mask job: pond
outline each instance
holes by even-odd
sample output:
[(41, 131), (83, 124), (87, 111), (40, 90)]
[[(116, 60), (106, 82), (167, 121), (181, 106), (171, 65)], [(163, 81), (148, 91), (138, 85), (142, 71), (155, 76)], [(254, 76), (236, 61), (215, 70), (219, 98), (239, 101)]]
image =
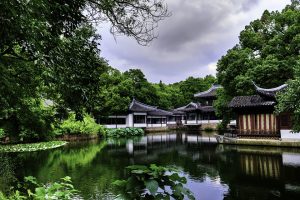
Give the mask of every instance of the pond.
[(66, 176), (71, 176), (74, 185), (85, 199), (114, 199), (115, 195), (111, 184), (114, 180), (126, 177), (124, 167), (134, 164), (149, 164), (153, 163), (166, 166), (171, 165), (180, 168), (181, 172), (188, 180), (187, 186), (194, 194), (197, 199), (204, 200), (235, 199), (299, 199), (300, 195), (300, 149), (284, 148), (238, 146), (217, 144), (214, 138), (197, 134), (191, 134), (183, 132), (171, 132), (167, 133), (152, 134), (136, 139), (99, 141), (72, 143), (62, 148), (40, 152), (0, 154), (0, 191), (6, 191), (18, 179), (25, 176), (35, 176), (40, 182), (55, 181)]

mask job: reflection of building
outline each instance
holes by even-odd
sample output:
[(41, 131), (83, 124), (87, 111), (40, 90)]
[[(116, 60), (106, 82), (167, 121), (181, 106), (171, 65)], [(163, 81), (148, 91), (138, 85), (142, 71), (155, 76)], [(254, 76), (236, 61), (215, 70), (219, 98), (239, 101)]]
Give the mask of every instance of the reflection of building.
[(155, 106), (151, 106), (140, 102), (134, 99), (133, 100), (129, 106), (128, 113), (125, 115), (119, 115), (113, 116), (103, 117), (98, 120), (98, 122), (104, 125), (108, 128), (116, 128), (137, 127), (141, 128), (154, 127), (166, 127), (167, 121), (167, 117), (172, 115), (172, 113), (158, 108)]
[(217, 89), (221, 88), (221, 86), (216, 84), (214, 84), (209, 90), (195, 94), (194, 97), (198, 99), (200, 101), (198, 102), (191, 102), (188, 104), (182, 107), (178, 108), (172, 111), (177, 114), (181, 112), (182, 119), (182, 123), (188, 125), (195, 125), (212, 124), (216, 124), (220, 122), (218, 118), (216, 116), (215, 111), (213, 107), (213, 101), (216, 100), (216, 93)]
[(240, 161), (240, 165), (242, 173), (249, 176), (253, 176), (258, 177), (264, 179), (279, 179), (281, 175), (282, 157), (280, 154), (276, 155), (272, 155), (266, 154), (267, 155), (261, 154), (248, 154), (242, 153), (239, 157)]
[(256, 89), (256, 95), (248, 96), (238, 96), (233, 98), (229, 105), (237, 114), (237, 132), (238, 136), (242, 137), (246, 136), (249, 137), (271, 137), (278, 138), (280, 137), (284, 139), (287, 138), (300, 138), (300, 135), (290, 133), (291, 125), (291, 118), (289, 113), (282, 113), (277, 117), (274, 112), (276, 103), (276, 93), (281, 91), (288, 86), (285, 84), (275, 88), (268, 89), (260, 88), (254, 84)]

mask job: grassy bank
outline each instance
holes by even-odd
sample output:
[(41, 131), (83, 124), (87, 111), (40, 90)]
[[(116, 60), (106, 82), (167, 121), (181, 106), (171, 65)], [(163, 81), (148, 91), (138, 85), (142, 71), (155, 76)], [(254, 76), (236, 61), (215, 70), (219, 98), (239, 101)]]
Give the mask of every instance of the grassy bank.
[(44, 142), (36, 143), (24, 144), (6, 145), (0, 145), (0, 152), (29, 152), (45, 150), (57, 148), (63, 146), (67, 144), (67, 142), (63, 141), (53, 141), (49, 142)]

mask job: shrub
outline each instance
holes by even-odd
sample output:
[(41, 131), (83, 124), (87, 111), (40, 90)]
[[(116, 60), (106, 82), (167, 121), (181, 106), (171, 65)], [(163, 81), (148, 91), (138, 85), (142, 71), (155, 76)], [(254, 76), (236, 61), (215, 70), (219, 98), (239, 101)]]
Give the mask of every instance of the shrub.
[(0, 199), (3, 200), (20, 200), (27, 199), (31, 200), (52, 199), (69, 200), (73, 199), (77, 196), (77, 190), (75, 190), (72, 184), (71, 178), (69, 177), (62, 178), (61, 181), (46, 184), (46, 185), (38, 183), (35, 177), (29, 176), (30, 177), (25, 177), (25, 182), (22, 186), (21, 184), (19, 190), (14, 191), (10, 196), (5, 196), (1, 191), (0, 194)]
[(117, 129), (106, 129), (105, 133), (106, 137), (113, 137), (117, 138), (124, 137), (141, 136), (144, 135), (144, 130), (140, 128), (119, 128)]
[(195, 199), (191, 191), (183, 186), (187, 183), (186, 178), (179, 176), (176, 169), (167, 167), (157, 166), (154, 164), (149, 165), (151, 166), (135, 165), (129, 166), (125, 169), (129, 170), (129, 175), (128, 179), (124, 180), (118, 180), (113, 183), (119, 193), (120, 192), (123, 199), (170, 199), (171, 196), (173, 199), (182, 200), (186, 197), (189, 199)]
[(105, 130), (104, 127), (96, 123), (94, 119), (90, 116), (86, 114), (85, 113), (84, 117), (82, 121), (77, 121), (75, 118), (75, 114), (73, 113), (71, 113), (68, 119), (62, 122), (59, 126), (59, 127), (54, 130), (55, 135), (71, 134), (104, 134)]

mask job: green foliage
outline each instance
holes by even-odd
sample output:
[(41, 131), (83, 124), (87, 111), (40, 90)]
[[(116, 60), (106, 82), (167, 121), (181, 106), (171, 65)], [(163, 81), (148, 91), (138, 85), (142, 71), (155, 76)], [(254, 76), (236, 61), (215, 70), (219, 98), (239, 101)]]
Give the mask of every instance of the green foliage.
[(238, 45), (228, 51), (227, 54), (218, 61), (217, 76), (219, 83), (223, 85), (227, 93), (233, 96), (240, 95), (246, 95), (253, 94), (254, 88), (251, 81), (255, 81), (260, 86), (268, 88), (281, 85), (294, 76), (294, 71), (297, 61), (299, 58), (299, 39), (300, 27), (297, 21), (300, 15), (299, 8), (299, 1), (293, 1), (291, 5), (285, 6), (287, 7), (280, 12), (276, 11), (271, 12), (265, 11), (260, 19), (252, 21), (240, 34), (240, 40)]
[(56, 199), (66, 200), (70, 200), (76, 197), (77, 195), (77, 190), (75, 190), (70, 177), (65, 177), (61, 179), (61, 181), (45, 184), (41, 184), (37, 182), (36, 178), (29, 176), (30, 177), (25, 177), (25, 183), (21, 186), (20, 191), (18, 190), (14, 191), (10, 196), (5, 196), (1, 191), (0, 194), (0, 199), (3, 200), (21, 200), (25, 199), (32, 200)]
[(230, 119), (234, 118), (233, 117), (233, 113), (232, 110), (228, 108), (228, 105), (232, 98), (232, 96), (226, 93), (226, 91), (222, 88), (217, 90), (217, 98), (214, 102), (213, 105), (215, 109), (216, 115), (221, 118), (222, 118), (222, 121), (219, 125), (218, 123), (218, 130), (227, 130), (227, 124), (230, 123)]
[(278, 104), (276, 107), (276, 111), (278, 115), (281, 112), (288, 112), (292, 113), (293, 131), (296, 132), (300, 132), (300, 70), (300, 66), (298, 62), (298, 67), (295, 73), (295, 79), (288, 81), (288, 87), (282, 92), (277, 95)]
[(24, 144), (8, 145), (0, 145), (0, 152), (29, 152), (45, 150), (50, 149), (57, 148), (65, 145), (68, 142), (62, 141), (53, 141), (49, 142), (44, 142), (28, 144)]
[(195, 199), (193, 195), (190, 190), (184, 187), (187, 182), (186, 178), (179, 176), (176, 169), (167, 167), (157, 166), (154, 163), (149, 166), (137, 165), (128, 166), (127, 168), (129, 175), (128, 179), (124, 180), (118, 180), (113, 183), (118, 190), (122, 192), (121, 197), (127, 199), (170, 199), (170, 197), (181, 200), (186, 197), (190, 199)]
[(212, 84), (216, 82), (216, 80), (214, 76), (208, 75), (207, 77), (201, 78), (188, 77), (186, 80), (182, 81), (177, 84), (175, 82), (175, 86), (176, 85), (179, 87), (181, 95), (183, 96), (184, 100), (183, 104), (181, 104), (181, 106), (189, 103), (194, 100), (194, 94), (204, 91), (210, 88)]
[(13, 107), (6, 112), (5, 117), (0, 120), (0, 125), (5, 129), (7, 137), (8, 135), (12, 141), (19, 141), (23, 142), (34, 141), (47, 140), (51, 135), (51, 124), (53, 121), (53, 111), (51, 107), (45, 107), (43, 102), (39, 97), (34, 99), (23, 99), (17, 107)]
[(5, 129), (0, 128), (0, 139), (4, 138), (5, 136), (6, 138), (6, 134), (4, 130)]
[(129, 105), (133, 98), (150, 105), (155, 105), (161, 108), (168, 109), (173, 109), (184, 105), (194, 100), (193, 94), (206, 90), (215, 82), (215, 78), (212, 76), (207, 76), (203, 78), (196, 78), (190, 77), (184, 81), (168, 85), (161, 82), (158, 84), (149, 83), (142, 71), (137, 69), (132, 69), (123, 73), (110, 67), (109, 70), (101, 75), (102, 82), (101, 83), (99, 97), (103, 103), (96, 106), (93, 110), (95, 116), (100, 115), (111, 115), (123, 113), (126, 113)]
[(127, 137), (140, 136), (144, 135), (144, 130), (140, 128), (118, 128), (116, 129), (106, 129), (105, 134), (106, 137), (112, 137), (116, 138)]
[(82, 121), (76, 120), (75, 115), (74, 113), (70, 113), (69, 117), (68, 119), (63, 121), (54, 131), (55, 135), (59, 135), (68, 134), (72, 135), (83, 134), (101, 134), (103, 135), (105, 131), (103, 126), (100, 125), (95, 122), (94, 118), (93, 118), (89, 115), (85, 114)]
[(216, 82), (216, 78), (210, 75), (203, 78), (199, 78), (189, 77), (185, 80), (180, 82), (167, 85), (160, 82), (159, 84), (155, 84), (159, 98), (158, 102), (154, 105), (158, 105), (160, 107), (167, 109), (173, 109), (187, 104), (191, 102), (191, 101), (195, 101), (194, 94), (204, 91), (210, 88), (212, 84)]
[(217, 112), (224, 112), (227, 116), (230, 112), (223, 105), (227, 103), (230, 98), (240, 95), (251, 95), (255, 93), (252, 81), (262, 87), (269, 88), (276, 87), (287, 82), (288, 80), (293, 79), (288, 83), (291, 85), (286, 94), (280, 95), (279, 98), (280, 103), (278, 107), (278, 111), (288, 110), (294, 113), (295, 130), (300, 130), (299, 115), (299, 101), (295, 99), (299, 91), (298, 79), (299, 75), (296, 71), (299, 67), (298, 60), (299, 60), (300, 40), (300, 25), (298, 21), (300, 14), (299, 10), (300, 2), (295, 0), (291, 2), (291, 5), (287, 5), (281, 12), (277, 11), (270, 12), (266, 10), (259, 19), (253, 21), (240, 33), (239, 40), (239, 44), (227, 51), (229, 52), (219, 60), (217, 66), (217, 74), (218, 82), (223, 86), (225, 91), (223, 96), (217, 101)]
[(58, 117), (70, 109), (76, 113), (76, 119), (82, 120), (83, 111), (92, 112), (97, 106), (102, 104), (99, 93), (102, 74), (108, 69), (107, 62), (100, 55), (99, 42), (101, 37), (95, 32), (94, 22), (100, 23), (108, 21), (112, 22), (111, 33), (119, 33), (133, 37), (141, 44), (146, 44), (155, 38), (154, 30), (158, 22), (169, 15), (167, 8), (161, 1), (131, 1), (127, 0), (120, 2), (108, 0), (92, 0), (64, 1), (56, 0), (50, 1), (46, 0), (34, 1), (2, 0), (0, 4), (0, 17), (1, 21), (0, 40), (0, 71), (1, 77), (0, 86), (0, 127), (4, 127), (10, 138), (23, 141), (45, 140), (50, 132), (53, 113), (49, 116), (47, 112), (42, 109), (38, 109), (39, 105), (34, 105), (42, 99), (53, 99)]

